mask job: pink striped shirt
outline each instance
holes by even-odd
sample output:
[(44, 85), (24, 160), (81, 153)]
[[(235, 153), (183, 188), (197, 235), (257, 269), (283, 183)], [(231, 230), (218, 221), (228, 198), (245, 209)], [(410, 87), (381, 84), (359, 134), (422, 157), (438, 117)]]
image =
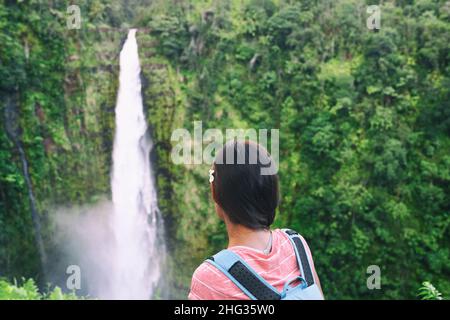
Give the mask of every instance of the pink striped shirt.
[[(249, 247), (241, 246), (235, 246), (228, 249), (239, 255), (244, 260), (263, 278), (280, 292), (282, 291), (285, 282), (301, 274), (297, 262), (294, 249), (287, 235), (280, 228), (273, 231), (272, 249), (270, 253), (266, 255), (261, 251)], [(190, 292), (188, 298), (192, 300), (229, 300), (250, 299), (237, 286), (220, 271), (216, 267), (204, 261), (196, 270), (193, 275), (192, 279)], [(310, 250), (305, 240), (301, 237), (303, 243), (307, 252), (314, 275), (315, 275), (314, 266)]]

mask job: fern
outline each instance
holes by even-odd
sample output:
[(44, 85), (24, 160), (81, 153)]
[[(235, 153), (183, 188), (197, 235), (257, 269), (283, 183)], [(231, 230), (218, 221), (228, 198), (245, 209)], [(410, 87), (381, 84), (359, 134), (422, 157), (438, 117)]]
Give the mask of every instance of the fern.
[(419, 288), (419, 291), (418, 296), (423, 300), (443, 300), (442, 295), (430, 282), (426, 281), (422, 283), (422, 287)]

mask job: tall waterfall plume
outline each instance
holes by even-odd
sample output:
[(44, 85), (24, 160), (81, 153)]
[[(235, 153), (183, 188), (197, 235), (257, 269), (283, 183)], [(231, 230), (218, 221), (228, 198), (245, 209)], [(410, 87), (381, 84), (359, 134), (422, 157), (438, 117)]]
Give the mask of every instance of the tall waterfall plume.
[(141, 90), (140, 67), (136, 37), (136, 28), (128, 32), (128, 37), (120, 54), (120, 67), (119, 90), (115, 112), (116, 116), (116, 123), (113, 153), (113, 164), (111, 181), (113, 208), (113, 217), (111, 226), (115, 241), (115, 247), (112, 268), (112, 284), (109, 298), (116, 299), (147, 299), (151, 297), (154, 289), (160, 277), (161, 269), (162, 250), (158, 235), (161, 231), (161, 220), (158, 208), (154, 179), (149, 156), (152, 145), (143, 109)]

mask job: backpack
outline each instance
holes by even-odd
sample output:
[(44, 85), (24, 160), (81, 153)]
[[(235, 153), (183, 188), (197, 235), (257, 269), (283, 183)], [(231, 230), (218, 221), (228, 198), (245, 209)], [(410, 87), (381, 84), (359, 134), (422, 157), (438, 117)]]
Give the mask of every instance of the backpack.
[[(281, 293), (279, 292), (271, 285), (259, 275), (237, 254), (229, 250), (223, 250), (206, 260), (206, 261), (214, 266), (226, 276), (252, 300), (324, 300), (321, 291), (315, 282), (309, 260), (301, 239), (298, 233), (289, 229), (283, 229), (282, 231), (287, 234), (294, 249), (298, 264), (302, 277), (299, 275), (294, 277), (286, 282)], [(301, 281), (295, 286), (290, 285), (297, 281)]]

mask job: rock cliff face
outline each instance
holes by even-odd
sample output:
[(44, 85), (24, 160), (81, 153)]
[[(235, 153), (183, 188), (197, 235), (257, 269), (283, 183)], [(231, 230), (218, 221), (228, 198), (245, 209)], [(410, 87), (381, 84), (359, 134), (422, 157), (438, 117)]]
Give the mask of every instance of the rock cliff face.
[[(1, 171), (2, 181), (0, 189), (0, 223), (2, 229), (0, 239), (0, 268), (4, 277), (37, 277), (44, 282), (45, 265), (52, 262), (45, 258), (52, 255), (50, 214), (53, 207), (62, 205), (69, 206), (93, 202), (99, 197), (109, 195), (109, 173), (111, 165), (112, 140), (114, 129), (114, 109), (116, 97), (120, 41), (126, 34), (110, 31), (99, 31), (85, 19), (84, 30), (67, 30), (65, 23), (65, 8), (42, 3), (33, 5), (21, 4), (0, 5), (0, 12), (7, 23), (1, 25), (2, 41), (6, 44), (1, 52), (2, 72), (0, 89), (2, 122), (0, 137), (2, 166)], [(85, 14), (93, 8), (85, 8)]]

